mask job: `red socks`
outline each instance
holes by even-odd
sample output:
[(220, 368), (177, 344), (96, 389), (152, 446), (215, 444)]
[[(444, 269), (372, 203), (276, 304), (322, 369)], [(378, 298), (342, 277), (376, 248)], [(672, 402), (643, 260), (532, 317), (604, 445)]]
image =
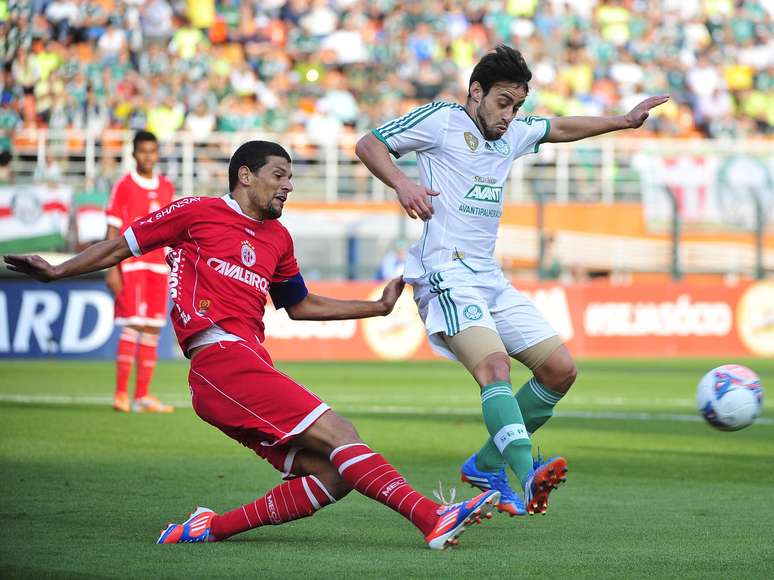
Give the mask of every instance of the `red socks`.
[(434, 527), (438, 519), (437, 510), (440, 506), (422, 495), (407, 484), (402, 475), (380, 455), (373, 452), (365, 443), (355, 443), (341, 446), (333, 450), (330, 456), (331, 463), (336, 467), (342, 477), (358, 492), (385, 505), (398, 512), (414, 524), (426, 536)]
[(147, 396), (151, 379), (155, 370), (157, 359), (157, 348), (159, 340), (159, 335), (150, 333), (141, 333), (139, 340), (139, 345), (137, 353), (137, 371), (135, 383), (135, 391), (134, 398), (138, 399)]
[(211, 534), (219, 541), (241, 532), (265, 525), (276, 525), (310, 516), (323, 507), (336, 501), (315, 476), (306, 476), (292, 479), (274, 488), (263, 497), (229, 512), (213, 517), (211, 523)]
[(137, 344), (137, 340), (140, 334), (137, 330), (128, 327), (124, 327), (121, 332), (118, 343), (116, 365), (116, 394), (128, 392), (128, 381), (135, 355)]

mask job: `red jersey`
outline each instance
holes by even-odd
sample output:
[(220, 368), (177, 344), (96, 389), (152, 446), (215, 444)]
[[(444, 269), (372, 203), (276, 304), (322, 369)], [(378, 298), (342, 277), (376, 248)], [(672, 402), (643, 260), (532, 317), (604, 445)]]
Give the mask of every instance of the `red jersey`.
[[(143, 178), (135, 171), (131, 171), (118, 181), (113, 188), (106, 212), (108, 225), (116, 227), (122, 233), (137, 219), (158, 210), (172, 202), (174, 191), (174, 184), (163, 176), (156, 175), (151, 179)], [(165, 254), (162, 248), (144, 255), (141, 259), (135, 258), (130, 258), (122, 264), (122, 271), (142, 270), (143, 269), (165, 274), (169, 271), (165, 263)]]
[(247, 217), (230, 194), (219, 198), (195, 197), (183, 198), (135, 222), (123, 234), (133, 254), (139, 256), (165, 246), (172, 248), (166, 259), (171, 269), (169, 281), (170, 297), (173, 303), (171, 317), (179, 342), (185, 353), (189, 341), (194, 335), (215, 325), (243, 339), (264, 341), (263, 315), (271, 283), (286, 281), (299, 274), (292, 238), (286, 228), (276, 219), (260, 221)]

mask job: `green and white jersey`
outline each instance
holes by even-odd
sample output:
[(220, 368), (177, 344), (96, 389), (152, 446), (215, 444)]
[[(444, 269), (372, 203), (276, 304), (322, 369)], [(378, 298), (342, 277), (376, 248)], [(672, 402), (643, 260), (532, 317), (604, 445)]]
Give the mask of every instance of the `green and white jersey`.
[(371, 131), (387, 148), (396, 157), (415, 150), (422, 185), (441, 194), (433, 199), (434, 217), (425, 223), (422, 236), (409, 250), (404, 276), (408, 279), (420, 278), (432, 272), (451, 267), (456, 263), (478, 272), (500, 268), (494, 258), (495, 243), (503, 208), (504, 186), (515, 158), (538, 151), (539, 144), (549, 132), (550, 122), (546, 118), (530, 117), (514, 119), (503, 137), (496, 141), (487, 141), (462, 105), (434, 101)]

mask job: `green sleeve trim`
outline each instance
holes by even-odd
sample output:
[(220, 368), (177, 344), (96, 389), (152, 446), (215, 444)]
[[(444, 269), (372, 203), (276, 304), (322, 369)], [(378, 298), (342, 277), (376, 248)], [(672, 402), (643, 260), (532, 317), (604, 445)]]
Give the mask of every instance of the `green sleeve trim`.
[(543, 118), (540, 120), (544, 120), (546, 124), (546, 128), (544, 133), (540, 140), (537, 141), (534, 148), (533, 153), (537, 153), (541, 144), (546, 140), (550, 132), (551, 126), (550, 120), (547, 118)]
[(371, 129), (371, 133), (388, 148), (389, 153), (393, 155), (396, 159), (402, 157), (399, 153), (392, 148), (384, 136), (380, 133), (378, 129)]

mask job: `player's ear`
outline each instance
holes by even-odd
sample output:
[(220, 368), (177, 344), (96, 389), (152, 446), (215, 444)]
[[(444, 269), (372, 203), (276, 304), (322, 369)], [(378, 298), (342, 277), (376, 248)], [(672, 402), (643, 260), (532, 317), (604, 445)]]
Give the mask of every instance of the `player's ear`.
[(482, 87), (478, 81), (473, 81), (470, 86), (469, 93), (474, 102), (479, 103), (483, 96), (483, 91)]
[(251, 176), (252, 173), (249, 167), (243, 165), (239, 167), (238, 171), (238, 175), (239, 183), (246, 186), (250, 184)]

